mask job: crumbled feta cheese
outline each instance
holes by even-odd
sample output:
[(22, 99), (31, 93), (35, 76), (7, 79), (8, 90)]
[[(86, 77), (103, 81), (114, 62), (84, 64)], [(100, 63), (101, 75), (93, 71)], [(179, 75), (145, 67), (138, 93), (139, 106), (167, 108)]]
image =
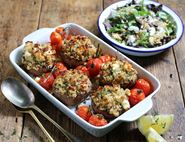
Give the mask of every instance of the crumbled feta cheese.
[(165, 33), (165, 31), (163, 27), (158, 27), (158, 33), (160, 34)]
[(120, 70), (120, 65), (118, 64), (113, 64), (112, 66), (113, 70), (118, 71)]
[(35, 80), (37, 82), (41, 81), (40, 80), (40, 77), (36, 77)]
[(157, 32), (156, 31), (154, 27), (150, 27), (149, 29), (149, 33), (151, 37), (153, 35)]
[(136, 37), (133, 35), (129, 35), (127, 43), (134, 43), (136, 41)]
[(131, 26), (127, 29), (130, 31), (133, 31), (137, 33), (139, 32), (139, 28), (136, 26)]
[(125, 110), (128, 110), (130, 107), (130, 105), (129, 101), (125, 99), (124, 101), (123, 99), (122, 105)]
[(32, 55), (31, 54), (31, 53), (27, 51), (25, 51), (25, 54), (24, 54), (26, 58)]

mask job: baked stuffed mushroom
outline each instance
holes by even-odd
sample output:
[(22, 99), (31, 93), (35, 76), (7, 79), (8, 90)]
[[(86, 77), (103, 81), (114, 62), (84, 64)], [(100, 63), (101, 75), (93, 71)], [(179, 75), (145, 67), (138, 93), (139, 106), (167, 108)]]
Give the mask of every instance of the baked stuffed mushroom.
[(92, 107), (95, 113), (101, 114), (105, 117), (109, 119), (111, 119), (117, 117), (130, 108), (130, 103), (129, 105), (128, 97), (130, 94), (130, 90), (128, 89), (124, 89), (117, 85), (111, 86), (106, 85), (104, 86), (102, 88), (102, 86), (97, 89), (97, 90), (93, 92), (91, 96), (92, 102)]
[(51, 45), (49, 43), (47, 44), (34, 44), (33, 42), (29, 41), (27, 42), (26, 42), (23, 50), (22, 63), (23, 66), (27, 71), (36, 76), (41, 75), (43, 73), (47, 72), (51, 70), (55, 62), (58, 61), (56, 54), (56, 51), (52, 49)]
[(88, 77), (88, 76), (81, 72), (82, 71), (76, 70), (67, 70), (63, 76), (58, 76), (55, 80), (53, 84), (53, 91), (55, 96), (61, 101), (65, 104), (69, 106), (72, 106), (77, 104), (83, 101), (88, 95), (91, 90), (92, 86), (91, 82)]
[(70, 40), (67, 40), (67, 39), (63, 41), (63, 46), (61, 48), (61, 55), (64, 62), (70, 67), (75, 67), (83, 63), (96, 56), (97, 48), (93, 45), (91, 41), (88, 37), (79, 35), (74, 35), (72, 36), (71, 36)]
[(130, 64), (126, 61), (124, 61), (118, 60), (114, 58), (112, 58), (112, 60), (102, 64), (99, 75), (98, 75), (97, 79), (101, 85), (110, 85), (117, 84), (121, 86), (123, 88), (128, 88), (132, 87), (135, 83), (137, 79), (137, 71), (133, 68), (131, 64)]

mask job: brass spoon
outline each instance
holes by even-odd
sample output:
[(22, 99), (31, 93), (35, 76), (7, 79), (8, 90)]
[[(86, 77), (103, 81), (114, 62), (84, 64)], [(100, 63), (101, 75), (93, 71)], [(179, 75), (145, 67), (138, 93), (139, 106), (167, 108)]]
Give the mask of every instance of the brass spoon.
[(47, 137), (50, 142), (55, 142), (55, 141), (47, 131), (38, 119), (32, 110), (28, 110), (19, 108), (20, 107), (15, 106), (15, 107), (19, 112), (23, 113), (30, 114), (32, 117), (36, 122), (39, 126), (43, 132)]

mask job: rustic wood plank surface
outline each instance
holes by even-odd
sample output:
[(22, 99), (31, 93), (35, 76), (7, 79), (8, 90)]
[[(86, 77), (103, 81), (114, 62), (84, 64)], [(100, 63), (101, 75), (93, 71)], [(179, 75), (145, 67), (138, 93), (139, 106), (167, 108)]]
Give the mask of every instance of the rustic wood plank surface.
[[(0, 39), (0, 82), (8, 76), (15, 76), (16, 78), (20, 78), (16, 72), (10, 64), (9, 59), (9, 55), (11, 51), (19, 45), (20, 45), (23, 38), (26, 35), (33, 31), (33, 29), (36, 29), (38, 24), (40, 6), (39, 3), (41, 1), (37, 0), (34, 1), (30, 0), (26, 1), (18, 0), (5, 0), (7, 1), (1, 0), (0, 3), (0, 32), (1, 30)], [(19, 141), (19, 140), (21, 136), (23, 125), (23, 118), (21, 114), (15, 110), (13, 106), (3, 97), (5, 96), (0, 95), (0, 129), (0, 141), (7, 141), (14, 142)], [(35, 4), (35, 2), (38, 3), (38, 4)]]
[[(178, 69), (179, 76), (182, 89), (183, 93), (184, 101), (185, 104), (185, 55), (184, 57), (185, 49), (184, 47), (185, 43), (185, 36), (183, 36), (179, 43), (176, 45), (175, 46), (173, 49), (176, 61), (176, 62)], [(185, 13), (184, 9), (185, 1), (177, 0), (178, 1), (168, 0), (161, 0), (162, 3), (167, 3), (167, 4), (170, 8), (174, 9), (176, 13), (180, 16), (183, 21), (185, 21)]]
[[(102, 10), (111, 4), (118, 1), (118, 0), (58, 0), (0, 0), (0, 32), (1, 30), (0, 39), (0, 82), (8, 76), (14, 76), (17, 78), (21, 79), (11, 65), (8, 59), (9, 53), (20, 44), (24, 36), (39, 28), (46, 27), (54, 27), (66, 22), (74, 22), (86, 28), (97, 35), (98, 35), (97, 25), (96, 25), (98, 16)], [(185, 57), (184, 59), (185, 50), (183, 47), (185, 41), (183, 36), (181, 40), (174, 48), (153, 57), (142, 58), (138, 59), (139, 58), (128, 56), (156, 76), (161, 81), (161, 89), (153, 99), (154, 105), (152, 109), (149, 113), (174, 114), (175, 116), (175, 120), (173, 126), (167, 134), (163, 135), (168, 142), (185, 142), (185, 111), (184, 107), (185, 79)], [(130, 123), (123, 123), (119, 126), (103, 137), (97, 138), (89, 134), (60, 111), (40, 94), (30, 86), (36, 95), (36, 105), (39, 107), (50, 116), (58, 123), (67, 130), (78, 137), (85, 142), (115, 142), (124, 141), (131, 142), (146, 141), (137, 129), (136, 122)], [(23, 115), (16, 111), (12, 105), (5, 99), (1, 92), (0, 99), (0, 141), (5, 142), (16, 142), (20, 141), (25, 142), (37, 142), (48, 141), (46, 137), (34, 121), (29, 115)], [(48, 131), (57, 142), (64, 142), (68, 140), (50, 123), (37, 113), (35, 112), (41, 122)], [(174, 9), (181, 17), (185, 22), (185, 1), (177, 0), (160, 0), (158, 1)]]

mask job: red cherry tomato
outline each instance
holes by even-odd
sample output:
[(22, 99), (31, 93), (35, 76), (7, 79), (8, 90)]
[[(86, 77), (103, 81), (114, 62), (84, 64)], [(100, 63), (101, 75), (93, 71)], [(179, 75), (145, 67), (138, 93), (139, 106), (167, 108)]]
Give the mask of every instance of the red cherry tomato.
[(60, 34), (56, 32), (52, 32), (50, 36), (50, 40), (52, 45), (58, 45), (62, 40), (62, 38)]
[(64, 28), (62, 27), (58, 27), (54, 30), (58, 33), (61, 34), (64, 32)]
[(99, 74), (101, 68), (102, 62), (99, 58), (94, 58), (96, 59), (90, 59), (87, 63), (87, 68), (89, 71), (90, 76), (93, 77)]
[(81, 65), (75, 68), (78, 70), (80, 70), (84, 73), (89, 77), (89, 71), (86, 66)]
[(139, 79), (136, 81), (135, 88), (142, 89), (146, 96), (148, 96), (151, 92), (152, 88), (151, 85), (147, 80), (143, 79)]
[(141, 101), (145, 98), (145, 94), (144, 94), (143, 90), (135, 88), (134, 88), (130, 90), (131, 94), (129, 97), (129, 101), (132, 107), (133, 106), (135, 105)]
[(111, 57), (108, 55), (102, 55), (104, 56), (100, 56), (99, 58), (102, 62), (103, 63), (110, 61), (111, 61)]
[(63, 27), (59, 27), (54, 30), (61, 35), (62, 39), (62, 40), (66, 38), (68, 40), (72, 39), (71, 38), (71, 35), (70, 34), (66, 35), (67, 34), (64, 29)]
[(100, 115), (92, 115), (89, 119), (89, 121), (88, 122), (93, 125), (96, 126), (103, 126), (107, 124), (108, 123), (106, 119), (104, 119), (104, 117)]
[(89, 107), (84, 105), (83, 106), (79, 106), (77, 109), (76, 114), (78, 115), (85, 120), (88, 121), (92, 114)]
[(52, 87), (54, 81), (54, 77), (52, 73), (48, 72), (50, 73), (44, 73), (40, 78), (38, 81), (38, 82), (41, 86), (47, 90), (50, 90)]
[(54, 69), (53, 74), (55, 78), (60, 75), (62, 75), (67, 69), (63, 63), (56, 63), (54, 67)]
[(55, 31), (61, 35), (62, 40), (65, 38), (66, 32), (65, 32), (63, 27), (58, 27)]

